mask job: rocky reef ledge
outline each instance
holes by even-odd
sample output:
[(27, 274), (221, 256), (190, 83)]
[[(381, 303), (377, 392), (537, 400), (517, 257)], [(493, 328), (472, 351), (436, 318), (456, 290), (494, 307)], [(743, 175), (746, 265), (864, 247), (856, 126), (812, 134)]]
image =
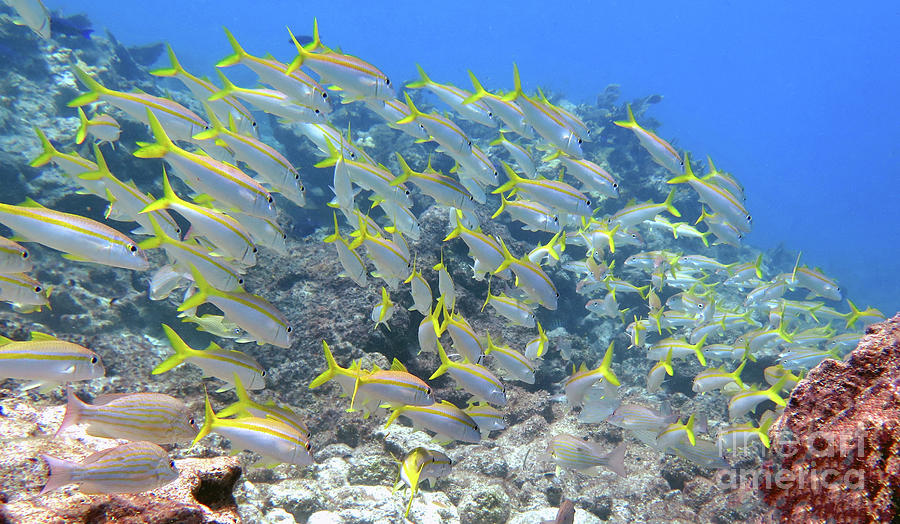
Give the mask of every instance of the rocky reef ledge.
[(794, 390), (783, 415), (771, 430), (773, 459), (759, 480), (766, 501), (775, 508), (772, 519), (788, 522), (897, 522), (900, 499), (900, 314), (884, 322), (871, 325), (857, 347), (845, 361), (827, 360), (813, 370)]

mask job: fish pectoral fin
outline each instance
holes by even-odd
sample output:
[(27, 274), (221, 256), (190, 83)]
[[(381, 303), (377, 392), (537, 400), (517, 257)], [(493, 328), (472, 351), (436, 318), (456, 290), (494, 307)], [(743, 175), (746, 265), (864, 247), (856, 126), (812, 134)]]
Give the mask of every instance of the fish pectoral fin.
[(62, 258), (69, 260), (81, 262), (92, 262), (92, 260), (82, 256), (67, 253), (62, 255)]

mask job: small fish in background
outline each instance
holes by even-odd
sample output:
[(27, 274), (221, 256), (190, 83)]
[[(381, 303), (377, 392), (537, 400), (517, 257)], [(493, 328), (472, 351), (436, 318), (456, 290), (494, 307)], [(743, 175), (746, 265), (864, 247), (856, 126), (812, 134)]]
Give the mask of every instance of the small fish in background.
[(83, 109), (77, 108), (80, 123), (76, 137), (76, 143), (81, 145), (86, 139), (88, 134), (92, 135), (100, 144), (107, 142), (114, 146), (120, 135), (121, 131), (119, 123), (112, 117), (106, 114), (95, 114), (94, 118), (88, 119)]
[(55, 11), (50, 14), (50, 28), (55, 36), (63, 36), (88, 39), (91, 40), (91, 35), (94, 31), (91, 23), (86, 14), (77, 14), (68, 16), (64, 16), (60, 11)]
[(417, 447), (410, 452), (400, 464), (399, 478), (393, 488), (392, 492), (396, 491), (402, 483), (406, 484), (411, 490), (410, 498), (404, 514), (408, 517), (412, 502), (418, 490), (419, 482), (426, 481), (433, 485), (433, 481), (441, 477), (447, 476), (450, 472), (452, 461), (447, 455), (439, 451), (427, 449), (423, 447)]
[(33, 266), (30, 257), (30, 253), (26, 248), (11, 240), (0, 236), (0, 274), (24, 273), (30, 271)]
[(178, 478), (179, 473), (167, 452), (157, 445), (149, 442), (132, 442), (92, 454), (80, 463), (70, 461), (43, 454), (41, 456), (49, 467), (50, 475), (47, 482), (41, 491), (41, 495), (57, 490), (68, 484), (78, 484), (80, 492), (88, 494), (138, 493), (155, 489), (168, 484)]
[(3, 0), (18, 14), (18, 19), (13, 20), (16, 25), (24, 25), (30, 28), (36, 34), (45, 40), (51, 38), (51, 21), (49, 12), (40, 0)]

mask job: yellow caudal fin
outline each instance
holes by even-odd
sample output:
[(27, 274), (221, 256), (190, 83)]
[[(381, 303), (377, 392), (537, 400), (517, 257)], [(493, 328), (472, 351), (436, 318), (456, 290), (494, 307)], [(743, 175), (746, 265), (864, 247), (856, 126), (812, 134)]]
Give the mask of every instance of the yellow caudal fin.
[(517, 185), (526, 180), (519, 176), (505, 161), (501, 160), (500, 162), (510, 180), (508, 181), (496, 189), (491, 192), (494, 194), (503, 193), (507, 191), (514, 190)]
[(81, 144), (86, 140), (89, 123), (89, 121), (84, 111), (81, 107), (77, 108), (79, 119), (79, 126), (76, 135), (76, 143)]
[(339, 227), (336, 212), (333, 212), (334, 226), (334, 233), (325, 237), (323, 241), (327, 243), (332, 243), (342, 238), (341, 237), (339, 231)]
[(163, 167), (163, 184), (164, 196), (161, 198), (151, 203), (139, 212), (142, 213), (147, 213), (169, 208), (174, 204), (184, 202), (175, 193), (170, 184), (165, 167)]
[(676, 217), (681, 217), (681, 213), (675, 208), (673, 204), (673, 200), (675, 195), (675, 189), (673, 188), (668, 194), (666, 199), (663, 203), (669, 213)]
[[(692, 170), (689, 157), (689, 153), (685, 152), (683, 161), (684, 167), (684, 174), (675, 177), (667, 181), (668, 184), (673, 184), (686, 183), (699, 180), (695, 175)], [(676, 215), (680, 217), (680, 214)]]
[(195, 438), (192, 442), (190, 447), (192, 447), (211, 432), (213, 425), (218, 419), (211, 405), (207, 391), (205, 393), (205, 411), (204, 422)]
[(417, 69), (420, 76), (419, 80), (411, 82), (405, 85), (406, 88), (415, 89), (422, 88), (427, 86), (432, 83), (432, 82), (425, 72), (423, 68), (418, 64), (416, 64)]
[(74, 66), (73, 69), (75, 74), (78, 78), (89, 90), (88, 92), (80, 95), (67, 104), (68, 107), (79, 107), (97, 101), (102, 94), (106, 94), (111, 92), (94, 79), (78, 66)]
[(169, 357), (154, 368), (150, 373), (154, 375), (163, 373), (170, 370), (184, 362), (189, 357), (201, 353), (190, 347), (179, 337), (175, 331), (166, 324), (162, 324), (163, 329), (175, 354)]
[[(209, 123), (209, 128), (192, 136), (192, 139), (199, 140), (205, 140), (214, 138), (228, 130), (205, 100), (202, 104), (207, 115)], [(229, 119), (233, 119), (232, 115), (229, 113)]]
[(148, 107), (146, 110), (151, 129), (156, 142), (145, 145), (133, 153), (134, 156), (140, 158), (161, 158), (168, 152), (176, 148), (174, 144), (168, 136), (157, 118)]
[(290, 35), (291, 39), (295, 46), (298, 54), (289, 65), (285, 71), (285, 73), (289, 75), (301, 67), (305, 59), (310, 55), (312, 50), (322, 46), (319, 36), (317, 19), (314, 19), (314, 30), (313, 41), (306, 47), (302, 46), (297, 40), (291, 30), (287, 28)]
[(438, 341), (437, 343), (441, 364), (434, 373), (430, 376), (429, 380), (432, 380), (444, 374), (450, 369), (451, 363), (441, 343)]
[(323, 340), (322, 343), (327, 366), (326, 370), (315, 378), (309, 385), (309, 389), (314, 389), (334, 378), (338, 371), (342, 369), (336, 362), (330, 349), (326, 341)]
[(216, 67), (228, 67), (239, 63), (247, 54), (240, 45), (232, 33), (227, 28), (223, 27), (229, 42), (234, 52), (228, 56), (216, 63)]
[(33, 129), (41, 143), (42, 149), (42, 153), (28, 164), (32, 167), (40, 167), (47, 164), (54, 158), (60, 154), (58, 150), (52, 145), (44, 132), (39, 128), (35, 126)]
[(404, 92), (405, 101), (407, 106), (410, 111), (409, 115), (395, 122), (397, 124), (404, 124), (412, 122), (417, 118), (423, 116), (423, 113), (417, 109), (408, 93)]
[(171, 68), (163, 68), (151, 71), (150, 72), (151, 75), (161, 77), (172, 77), (180, 73), (184, 73), (185, 71), (178, 60), (170, 44), (166, 44), (167, 50), (167, 54), (171, 64)]
[(231, 95), (239, 89), (236, 85), (232, 83), (228, 77), (220, 70), (216, 70), (218, 75), (223, 84), (223, 88), (220, 90), (212, 94), (208, 99), (208, 101), (213, 101), (220, 100)]
[(598, 369), (602, 376), (612, 384), (616, 386), (621, 385), (617, 377), (611, 368), (613, 353), (614, 342), (610, 342), (602, 361)]
[[(489, 94), (484, 88), (471, 70), (468, 71), (471, 82), (473, 86), (474, 93), (462, 101), (462, 105), (466, 105), (477, 101)], [(495, 145), (492, 142), (491, 145)]]
[(514, 85), (514, 89), (502, 97), (502, 100), (507, 101), (512, 101), (521, 96), (523, 96), (520, 74), (516, 63), (513, 64)]
[(641, 128), (637, 123), (635, 118), (630, 104), (626, 105), (627, 110), (628, 120), (622, 121), (614, 121), (614, 124), (618, 126), (630, 129)]
[(194, 309), (205, 303), (208, 297), (214, 290), (211, 286), (197, 269), (195, 266), (191, 265), (191, 271), (195, 286), (197, 287), (197, 291), (183, 302), (177, 309), (178, 312)]

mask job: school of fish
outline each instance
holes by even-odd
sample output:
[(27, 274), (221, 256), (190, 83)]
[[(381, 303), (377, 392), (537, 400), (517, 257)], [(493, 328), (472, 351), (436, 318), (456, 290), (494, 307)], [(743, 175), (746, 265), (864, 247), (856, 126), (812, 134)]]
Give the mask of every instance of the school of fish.
[[(277, 222), (276, 206), (305, 206), (308, 197), (302, 174), (276, 148), (258, 139), (256, 115), (266, 112), (308, 138), (323, 154), (317, 167), (333, 167), (333, 232), (323, 240), (334, 246), (343, 277), (368, 290), (372, 277), (380, 294), (372, 297), (371, 322), (390, 331), (398, 297), (408, 292), (421, 319), (416, 332), (420, 351), (437, 353), (441, 365), (428, 377), (413, 376), (397, 358), (389, 369), (365, 369), (358, 360), (343, 367), (323, 340), (324, 370), (308, 387), (315, 388), (334, 380), (347, 398), (346, 410), (384, 417), (386, 428), (402, 417), (444, 442), (477, 443), (505, 427), (503, 408), (516, 390), (505, 383), (530, 383), (552, 344), (538, 318), (551, 318), (562, 299), (554, 280), (572, 278), (592, 320), (614, 324), (632, 342), (597, 341), (608, 348), (593, 368), (582, 362), (559, 387), (582, 423), (612, 423), (661, 453), (674, 453), (706, 467), (727, 467), (724, 451), (769, 444), (768, 429), (803, 373), (826, 358), (840, 358), (858, 343), (863, 325), (884, 317), (875, 309), (837, 311), (844, 294), (835, 280), (798, 259), (793, 271), (771, 275), (761, 260), (724, 263), (705, 254), (713, 243), (737, 247), (752, 227), (741, 182), (707, 161), (707, 174), (698, 177), (689, 156), (638, 123), (629, 105), (626, 118), (613, 124), (630, 131), (655, 163), (670, 174), (671, 191), (656, 201), (620, 203), (616, 166), (584, 154), (582, 145), (592, 139), (590, 128), (573, 112), (550, 102), (542, 93), (527, 95), (515, 65), (512, 91), (488, 91), (470, 71), (473, 91), (434, 81), (419, 67), (419, 81), (396, 87), (377, 66), (322, 44), (316, 23), (311, 44), (296, 44), (297, 55), (288, 63), (250, 54), (226, 28), (233, 53), (216, 64), (222, 88), (185, 70), (169, 47), (170, 67), (151, 74), (180, 80), (204, 110), (202, 115), (172, 100), (140, 92), (121, 92), (104, 87), (83, 63), (71, 69), (86, 91), (69, 102), (81, 120), (75, 143), (92, 140), (94, 160), (59, 151), (35, 128), (44, 152), (32, 161), (34, 168), (51, 164), (67, 175), (73, 189), (108, 201), (106, 218), (138, 224), (127, 234), (92, 219), (47, 208), (34, 200), (0, 204), (0, 220), (16, 237), (0, 239), (0, 297), (23, 315), (49, 305), (50, 290), (27, 274), (40, 264), (19, 241), (40, 243), (74, 262), (151, 272), (148, 298), (162, 301), (181, 288), (185, 299), (172, 315), (224, 340), (289, 348), (294, 327), (266, 298), (243, 291), (243, 275), (254, 270), (261, 247), (287, 256), (286, 235)], [(284, 405), (254, 402), (252, 392), (266, 388), (266, 372), (250, 354), (210, 344), (206, 349), (190, 348), (171, 326), (162, 326), (174, 353), (152, 371), (157, 375), (187, 362), (236, 392), (237, 402), (216, 412), (207, 396), (203, 421), (194, 418), (181, 400), (161, 393), (129, 392), (82, 401), (71, 390), (60, 432), (83, 423), (89, 435), (133, 441), (75, 463), (46, 456), (51, 472), (44, 493), (74, 482), (86, 493), (141, 492), (172, 482), (179, 474), (161, 445), (195, 443), (213, 431), (259, 457), (257, 465), (313, 464), (314, 452), (302, 414)], [(488, 332), (478, 333), (460, 312), (456, 287), (441, 253), (439, 265), (423, 268), (405, 240), (420, 238), (413, 197), (447, 209), (447, 245), (466, 245), (474, 280), (487, 280), (488, 290), (481, 310), (535, 335), (523, 348), (511, 348)], [(87, 348), (34, 331), (27, 341), (0, 338), (0, 378), (13, 378), (44, 389), (105, 376), (100, 356)], [(704, 413), (672, 413), (663, 402), (652, 406), (619, 399), (614, 353), (643, 352), (650, 363), (645, 392), (665, 399), (664, 381), (695, 359), (704, 369), (693, 378), (693, 392), (721, 395), (731, 420), (711, 435)], [(374, 159), (328, 120), (335, 103), (362, 103), (389, 126), (453, 159), (452, 173), (412, 165), (402, 156)], [(120, 132), (117, 117), (145, 123), (153, 137), (132, 155), (165, 161), (160, 199), (111, 173), (100, 145), (116, 143)], [(601, 467), (626, 476), (626, 444), (607, 450), (574, 434), (547, 435), (546, 459), (561, 469), (593, 474)], [(417, 447), (400, 461), (400, 483), (410, 487), (409, 512), (420, 482), (452, 474), (450, 458), (440, 451)], [(530, 252), (512, 253), (506, 239), (483, 233), (477, 211), (497, 208), (489, 220), (505, 220), (543, 238)], [(472, 398), (465, 408), (438, 398), (428, 382), (446, 374)], [(36, 1), (8, 2), (37, 34), (49, 37), (49, 24)], [(765, 369), (765, 384), (748, 384), (740, 378), (746, 363), (775, 355), (778, 363)], [(643, 236), (655, 229), (672, 235), (683, 251), (643, 250)], [(225, 74), (237, 65), (253, 71), (264, 88), (237, 87)], [(450, 110), (447, 114), (418, 108), (409, 93), (426, 90)], [(700, 202), (700, 217), (686, 217), (673, 205), (678, 194)], [(493, 141), (474, 141), (463, 129), (476, 124), (495, 131)], [(151, 268), (148, 250), (162, 250), (168, 263)], [(196, 315), (205, 302), (220, 310), (222, 315)], [(775, 407), (759, 417), (753, 413), (767, 400)]]

